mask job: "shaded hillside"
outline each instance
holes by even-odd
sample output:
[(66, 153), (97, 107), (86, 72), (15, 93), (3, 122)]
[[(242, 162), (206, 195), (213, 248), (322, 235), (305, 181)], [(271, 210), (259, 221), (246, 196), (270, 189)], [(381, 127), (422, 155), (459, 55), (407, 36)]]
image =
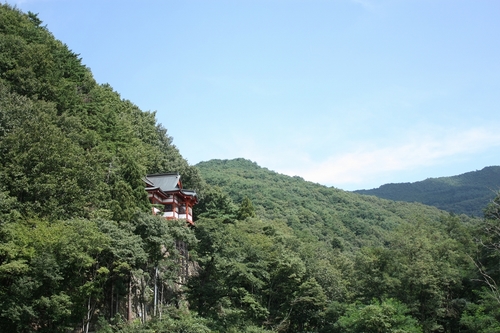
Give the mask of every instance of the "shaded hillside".
[(360, 195), (306, 181), (299, 177), (292, 177), (276, 173), (245, 159), (236, 159), (232, 160), (213, 160), (195, 165), (207, 183), (221, 187), (237, 203), (241, 202), (245, 196), (250, 198), (256, 208), (257, 215), (262, 218), (283, 220), (294, 229), (329, 243), (334, 247), (374, 245), (383, 243), (386, 233), (406, 220), (419, 218), (431, 221), (437, 221), (442, 213), (433, 207), (416, 204), (389, 201), (373, 197)]
[[(164, 127), (156, 122), (155, 112), (145, 112), (129, 101), (125, 100), (107, 84), (101, 85), (95, 81), (91, 72), (65, 44), (55, 39), (36, 14), (22, 12), (6, 4), (0, 4), (0, 327), (2, 332), (60, 332), (93, 330), (98, 315), (107, 319), (123, 314), (128, 303), (128, 315), (131, 320), (141, 313), (143, 321), (157, 304), (145, 297), (154, 287), (169, 288), (177, 278), (179, 266), (176, 260), (175, 241), (193, 239), (193, 234), (181, 221), (168, 224), (152, 215), (142, 179), (146, 173), (175, 170), (182, 173), (185, 186), (198, 188), (201, 182), (196, 170), (183, 159)], [(162, 251), (169, 251), (169, 260), (165, 259)], [(132, 310), (131, 302), (139, 305)]]
[(473, 216), (483, 216), (483, 209), (496, 195), (500, 188), (500, 166), (490, 166), (478, 171), (470, 172), (455, 176), (449, 177), (430, 178), (425, 180), (412, 183), (385, 184), (375, 189), (353, 191), (356, 193), (376, 196), (382, 198), (399, 201), (414, 202), (419, 202), (428, 205), (434, 206), (440, 209), (459, 214), (465, 214)]

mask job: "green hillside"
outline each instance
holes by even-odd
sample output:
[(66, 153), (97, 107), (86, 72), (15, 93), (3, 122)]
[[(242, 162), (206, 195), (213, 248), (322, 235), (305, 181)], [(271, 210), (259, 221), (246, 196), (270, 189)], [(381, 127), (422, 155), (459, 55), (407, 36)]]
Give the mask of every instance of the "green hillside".
[(430, 178), (422, 181), (411, 183), (386, 184), (374, 189), (353, 191), (356, 193), (376, 196), (382, 198), (399, 201), (414, 202), (419, 202), (428, 205), (434, 206), (440, 209), (459, 214), (465, 214), (473, 216), (483, 216), (483, 210), (486, 205), (493, 200), (500, 189), (500, 166), (490, 166), (478, 171), (468, 172), (460, 175), (449, 177)]
[[(162, 125), (156, 123), (155, 112), (144, 112), (131, 102), (123, 99), (109, 85), (96, 83), (89, 69), (82, 64), (80, 58), (63, 43), (55, 39), (35, 14), (22, 12), (6, 4), (0, 5), (0, 332), (67, 332), (76, 328), (86, 331), (95, 326), (98, 316), (109, 319), (124, 314), (126, 306), (135, 317), (146, 306), (150, 289), (171, 284), (176, 280), (175, 239), (189, 241), (194, 234), (181, 223), (165, 224), (150, 214), (151, 208), (144, 189), (143, 177), (148, 173), (174, 170), (182, 173), (184, 185), (199, 189), (201, 181), (197, 171), (183, 159)], [(154, 279), (155, 271), (162, 274), (161, 279)], [(161, 255), (166, 251), (172, 253), (168, 259)], [(127, 297), (133, 289), (134, 297)]]
[[(397, 202), (339, 190), (276, 173), (247, 160), (214, 160), (190, 166), (173, 144), (164, 126), (157, 123), (154, 112), (144, 111), (122, 97), (107, 84), (98, 84), (80, 58), (54, 37), (38, 17), (2, 3), (0, 13), (0, 332), (100, 332), (157, 332), (182, 333), (231, 332), (264, 333), (320, 332), (347, 333), (376, 332), (475, 333), (498, 332), (500, 328), (499, 266), (500, 220), (500, 197), (487, 207), (485, 219), (455, 215), (418, 203)], [(194, 210), (197, 226), (188, 229), (185, 221), (168, 220), (152, 215), (143, 178), (147, 173), (178, 171), (185, 187), (196, 189), (201, 200)]]
[(379, 245), (384, 242), (388, 231), (393, 229), (409, 219), (424, 219), (428, 221), (437, 221), (444, 213), (433, 207), (417, 204), (399, 203), (367, 196), (363, 196), (334, 188), (305, 181), (299, 177), (291, 177), (271, 171), (245, 159), (213, 160), (206, 162), (202, 162), (196, 165), (205, 181), (209, 184), (221, 187), (231, 198), (235, 202), (240, 203), (245, 196), (251, 199), (259, 217), (267, 219), (275, 219), (285, 221), (287, 225), (300, 232), (329, 243), (333, 246), (361, 247), (368, 245)]
[[(416, 203), (397, 202), (339, 190), (276, 173), (245, 159), (213, 160), (196, 165), (205, 181), (219, 189), (204, 199), (212, 203), (219, 202), (219, 209), (225, 212), (216, 227), (201, 214), (196, 235), (202, 240), (197, 249), (201, 255), (208, 247), (210, 254), (200, 256), (202, 278), (192, 285), (193, 305), (201, 299), (205, 300), (193, 308), (208, 316), (218, 318), (216, 310), (222, 305), (205, 294), (201, 286), (210, 288), (212, 295), (218, 295), (219, 289), (209, 282), (236, 287), (234, 280), (247, 282), (239, 285), (246, 293), (220, 293), (231, 297), (224, 306), (251, 316), (253, 312), (241, 301), (250, 294), (252, 302), (257, 305), (261, 299), (269, 299), (268, 280), (254, 274), (264, 267), (272, 276), (279, 265), (271, 254), (263, 255), (261, 247), (268, 242), (288, 256), (290, 270), (294, 267), (292, 262), (303, 264), (303, 271), (289, 271), (299, 277), (295, 295), (302, 289), (310, 296), (303, 305), (312, 309), (309, 314), (297, 313), (297, 319), (288, 318), (286, 331), (294, 331), (305, 326), (315, 332), (378, 332), (371, 320), (380, 320), (379, 325), (394, 325), (394, 331), (409, 332), (467, 332), (467, 324), (460, 324), (460, 317), (474, 320), (475, 313), (465, 309), (466, 303), (473, 300), (472, 289), (481, 286), (470, 284), (477, 271), (468, 255), (474, 251), (473, 235), (482, 221), (464, 216), (453, 216), (436, 208)], [(238, 221), (237, 213), (227, 214), (230, 201), (220, 199), (225, 193), (241, 207), (252, 206), (256, 217)], [(273, 327), (279, 331), (283, 313), (272, 307), (263, 306), (259, 311)], [(379, 316), (387, 313), (394, 321), (386, 322)], [(224, 276), (225, 269), (240, 272), (235, 275)], [(301, 323), (300, 316), (308, 316), (309, 320)], [(391, 316), (401, 316), (403, 322), (398, 322)], [(262, 290), (252, 285), (251, 281), (257, 281)], [(261, 255), (255, 262), (255, 250)], [(221, 272), (217, 267), (226, 267)], [(286, 305), (286, 298), (280, 301)], [(287, 301), (293, 303), (293, 297)]]
[(0, 172), (2, 189), (15, 199), (17, 209), (24, 214), (53, 218), (90, 217), (106, 210), (116, 218), (129, 217), (136, 207), (147, 207), (141, 177), (148, 172), (156, 172), (162, 170), (177, 170), (185, 175), (183, 179), (187, 186), (197, 186), (196, 170), (190, 168), (173, 144), (164, 127), (156, 123), (155, 112), (144, 112), (131, 102), (124, 100), (107, 84), (100, 85), (95, 82), (89, 69), (82, 65), (80, 58), (52, 36), (35, 14), (23, 14), (2, 4), (1, 8), (0, 33), (0, 141), (1, 157)]

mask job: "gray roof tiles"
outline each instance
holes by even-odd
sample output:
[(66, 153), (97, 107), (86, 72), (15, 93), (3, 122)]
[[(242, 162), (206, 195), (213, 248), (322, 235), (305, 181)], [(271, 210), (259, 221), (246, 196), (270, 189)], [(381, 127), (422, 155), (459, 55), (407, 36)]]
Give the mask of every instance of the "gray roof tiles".
[(180, 175), (177, 173), (164, 173), (162, 174), (153, 174), (147, 175), (144, 179), (147, 185), (146, 190), (152, 190), (159, 189), (163, 192), (180, 191), (183, 195), (194, 197), (197, 201), (197, 195), (196, 191), (187, 189), (182, 189), (182, 184), (180, 180)]
[(179, 186), (180, 182), (180, 175), (177, 173), (167, 173), (163, 174), (151, 174), (146, 176), (145, 179), (146, 183), (152, 187), (158, 187), (165, 192), (179, 190), (182, 188)]

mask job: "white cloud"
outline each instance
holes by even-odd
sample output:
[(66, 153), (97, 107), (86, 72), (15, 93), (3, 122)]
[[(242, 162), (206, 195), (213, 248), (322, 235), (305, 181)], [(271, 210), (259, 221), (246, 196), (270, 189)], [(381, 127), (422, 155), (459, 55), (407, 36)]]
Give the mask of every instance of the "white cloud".
[(436, 134), (423, 137), (416, 135), (401, 139), (401, 142), (396, 142), (392, 145), (383, 147), (374, 147), (371, 143), (360, 147), (352, 152), (333, 156), (322, 162), (318, 163), (309, 162), (282, 172), (291, 175), (299, 175), (307, 180), (341, 187), (345, 184), (358, 184), (365, 183), (387, 173), (411, 170), (449, 162), (455, 158), (484, 151), (491, 148), (500, 146), (500, 133), (493, 128), (476, 128), (461, 132), (448, 132), (443, 135)]
[[(293, 137), (281, 131), (270, 133), (261, 130), (257, 136), (240, 129), (232, 130), (222, 139), (211, 144), (219, 149), (215, 152), (209, 150), (206, 159), (243, 157), (256, 162), (261, 166), (277, 172), (293, 176), (297, 175), (309, 181), (350, 190), (380, 186), (385, 183), (422, 180), (421, 175), (426, 173), (425, 177), (434, 177), (452, 175), (451, 170), (460, 169), (464, 172), (474, 170), (466, 166), (476, 163), (476, 168), (480, 160), (500, 147), (500, 133), (497, 129), (499, 124), (491, 124), (487, 127), (476, 127), (467, 129), (454, 127), (446, 129), (441, 126), (429, 124), (416, 124), (414, 128), (408, 129), (392, 139), (396, 133), (390, 129), (380, 129), (381, 136), (371, 138), (354, 136), (352, 131), (336, 136), (333, 140), (323, 133), (319, 135), (304, 131)], [(481, 166), (494, 165), (495, 162)]]

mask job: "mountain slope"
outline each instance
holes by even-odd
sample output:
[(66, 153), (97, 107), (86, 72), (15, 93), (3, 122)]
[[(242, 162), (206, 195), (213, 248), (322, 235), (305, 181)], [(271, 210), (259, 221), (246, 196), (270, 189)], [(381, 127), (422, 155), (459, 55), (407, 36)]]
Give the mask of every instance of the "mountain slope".
[[(256, 217), (238, 218), (226, 217), (226, 210), (220, 209), (225, 216), (214, 220), (200, 218), (197, 229), (197, 237), (202, 240), (196, 250), (201, 259), (200, 279), (192, 285), (191, 301), (198, 304), (196, 310), (218, 319), (221, 306), (231, 307), (255, 317), (254, 306), (247, 310), (247, 303), (263, 305), (261, 311), (271, 313), (264, 322), (271, 323), (284, 318), (275, 307), (265, 306), (275, 299), (269, 292), (274, 290), (275, 277), (286, 265), (286, 276), (302, 281), (294, 287), (288, 287), (296, 296), (303, 287), (307, 295), (305, 308), (317, 309), (324, 299), (331, 307), (323, 314), (330, 317), (321, 324), (315, 323), (320, 332), (342, 332), (340, 316), (346, 315), (345, 304), (358, 309), (360, 303), (367, 304), (375, 300), (394, 299), (405, 304), (413, 318), (418, 318), (421, 328), (414, 332), (435, 332), (437, 327), (449, 327), (458, 323), (461, 310), (453, 304), (467, 296), (461, 281), (470, 281), (471, 263), (466, 254), (471, 246), (470, 233), (480, 221), (463, 215), (455, 216), (436, 208), (418, 203), (399, 202), (345, 191), (308, 182), (299, 177), (292, 177), (276, 173), (245, 159), (203, 161), (196, 166), (207, 183), (220, 189), (217, 195), (226, 194), (243, 208), (249, 206), (248, 198), (255, 209)], [(313, 311), (299, 314), (290, 319), (290, 332), (298, 331), (300, 315), (312, 321), (323, 316)], [(239, 291), (231, 294), (226, 304), (218, 301), (228, 294), (226, 290)], [(281, 300), (279, 304), (294, 304), (295, 300)], [(219, 200), (221, 207), (225, 207), (224, 200)], [(270, 248), (271, 252), (263, 251), (264, 247)], [(245, 281), (237, 286), (234, 281)], [(286, 313), (293, 311), (293, 305)]]
[(455, 176), (449, 177), (430, 178), (422, 181), (411, 183), (385, 184), (375, 189), (353, 191), (356, 193), (368, 195), (373, 195), (381, 198), (399, 201), (414, 202), (419, 202), (428, 205), (434, 206), (440, 209), (459, 214), (465, 214), (473, 216), (483, 216), (482, 209), (493, 199), (500, 188), (500, 166), (490, 166), (478, 171), (470, 172)]
[[(167, 223), (159, 217), (151, 215), (151, 206), (144, 190), (143, 176), (147, 173), (175, 170), (183, 175), (183, 183), (188, 187), (198, 188), (201, 181), (195, 168), (191, 167), (173, 144), (164, 127), (156, 123), (154, 112), (144, 112), (131, 102), (124, 100), (108, 85), (99, 85), (81, 59), (53, 36), (35, 14), (22, 12), (7, 4), (0, 4), (0, 326), (2, 332), (45, 332), (94, 331), (98, 316), (107, 318), (145, 318), (145, 311), (132, 310), (131, 303), (142, 304), (142, 309), (155, 309), (159, 298), (143, 297), (157, 286), (167, 289), (178, 279), (180, 268), (175, 245), (177, 241), (194, 242), (194, 235), (182, 221)], [(163, 260), (163, 250), (169, 253), (168, 260)]]
[(388, 231), (405, 222), (420, 219), (437, 222), (444, 213), (433, 207), (415, 203), (394, 202), (370, 196), (364, 196), (317, 184), (306, 181), (299, 177), (292, 177), (276, 173), (245, 159), (236, 159), (232, 160), (213, 160), (195, 165), (207, 183), (221, 187), (237, 203), (241, 202), (245, 196), (250, 198), (256, 208), (257, 214), (260, 218), (285, 220), (288, 225), (302, 233), (307, 234), (322, 241), (330, 243), (334, 247), (352, 246), (357, 247), (361, 246), (382, 244)]
[(156, 123), (155, 112), (144, 112), (131, 102), (124, 100), (108, 85), (100, 85), (96, 83), (89, 69), (81, 63), (81, 59), (64, 44), (55, 39), (34, 13), (25, 14), (7, 5), (0, 5), (0, 151), (0, 191), (6, 191), (16, 201), (18, 209), (24, 214), (51, 218), (90, 217), (106, 212), (112, 214), (115, 220), (128, 219), (136, 209), (149, 210), (149, 203), (145, 195), (141, 178), (147, 173), (175, 170), (182, 173), (185, 186), (198, 187), (199, 180), (194, 169), (189, 166), (172, 143), (164, 128)]
[[(143, 112), (129, 101), (125, 101), (108, 85), (97, 85), (89, 71), (64, 44), (54, 39), (34, 13), (25, 14), (7, 5), (0, 5), (0, 327), (7, 332), (131, 331), (196, 332), (346, 332), (352, 322), (358, 327), (364, 313), (396, 330), (406, 328), (387, 321), (391, 317), (378, 310), (388, 309), (412, 325), (411, 332), (457, 332), (463, 305), (476, 295), (469, 253), (475, 253), (471, 235), (478, 221), (464, 215), (455, 216), (422, 204), (391, 201), (330, 188), (273, 172), (244, 159), (200, 163), (197, 168), (188, 165), (151, 112)], [(170, 170), (181, 172), (184, 185), (200, 189), (200, 217), (194, 230), (186, 227), (184, 221), (167, 221), (151, 214), (142, 179), (145, 173)], [(187, 254), (178, 248), (179, 241), (187, 244), (200, 270), (189, 280), (186, 299), (176, 291)], [(497, 255), (488, 255), (490, 276), (497, 278)], [(185, 300), (189, 300), (190, 312), (184, 308)], [(209, 183), (223, 188), (205, 184), (199, 170)], [(238, 210), (228, 196), (241, 205)], [(481, 309), (477, 317), (485, 318)]]

